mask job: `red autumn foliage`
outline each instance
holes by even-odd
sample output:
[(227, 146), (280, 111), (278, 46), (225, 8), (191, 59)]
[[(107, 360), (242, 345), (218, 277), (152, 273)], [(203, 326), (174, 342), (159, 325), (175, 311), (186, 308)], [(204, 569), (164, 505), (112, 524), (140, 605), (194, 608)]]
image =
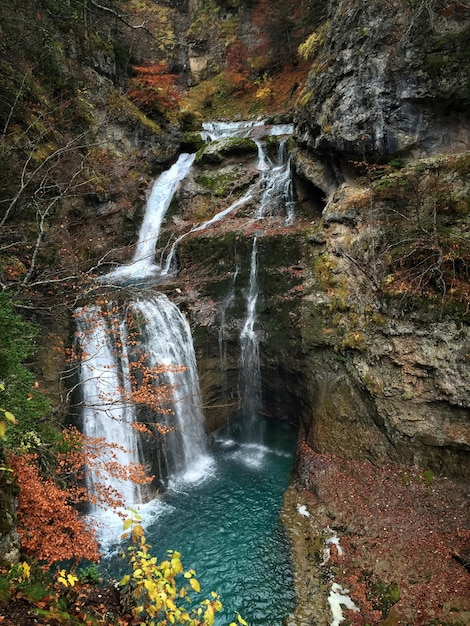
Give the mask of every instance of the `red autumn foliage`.
[(234, 41), (228, 47), (226, 57), (226, 62), (229, 80), (236, 90), (242, 90), (246, 85), (249, 74), (249, 69), (247, 60), (248, 56), (248, 52), (245, 45), (238, 41)]
[(118, 446), (110, 444), (103, 439), (86, 437), (74, 429), (64, 432), (64, 441), (67, 451), (58, 455), (55, 476), (43, 477), (40, 472), (35, 454), (10, 455), (9, 463), (15, 474), (19, 488), (17, 515), (22, 552), (48, 566), (58, 562), (72, 559), (77, 563), (84, 559), (96, 562), (100, 557), (95, 532), (85, 521), (75, 507), (81, 503), (95, 504), (104, 508), (118, 508), (124, 505), (121, 495), (106, 484), (95, 484), (95, 493), (88, 492), (83, 482), (85, 465), (97, 476), (112, 476), (141, 485), (153, 479), (146, 476), (142, 466), (134, 464), (124, 466), (117, 461)]
[(154, 111), (163, 113), (167, 110), (175, 110), (178, 106), (181, 97), (176, 87), (177, 75), (168, 73), (167, 64), (163, 62), (151, 64), (144, 66), (132, 66), (136, 75), (129, 80), (129, 98), (140, 108), (146, 112), (150, 113)]
[(9, 464), (15, 473), (19, 488), (17, 515), (22, 550), (26, 555), (44, 563), (48, 566), (56, 562), (72, 559), (78, 562), (82, 559), (94, 561), (99, 560), (98, 543), (94, 534), (80, 517), (78, 512), (70, 502), (68, 491), (62, 489), (50, 478), (41, 478), (34, 455), (10, 455)]

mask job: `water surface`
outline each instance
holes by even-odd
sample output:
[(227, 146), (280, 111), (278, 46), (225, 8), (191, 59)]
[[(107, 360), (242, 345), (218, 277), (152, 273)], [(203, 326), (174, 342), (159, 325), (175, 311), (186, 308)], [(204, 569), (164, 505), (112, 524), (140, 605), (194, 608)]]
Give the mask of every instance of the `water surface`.
[(245, 443), (239, 444), (227, 439), (216, 439), (213, 448), (214, 464), (205, 480), (195, 485), (176, 481), (164, 496), (157, 516), (147, 528), (147, 538), (155, 555), (164, 558), (168, 549), (180, 550), (185, 569), (194, 568), (201, 584), (202, 596), (207, 597), (213, 590), (220, 594), (224, 609), (216, 618), (216, 626), (228, 625), (235, 617), (235, 610), (239, 611), (250, 625), (281, 626), (294, 607), (294, 594), (291, 568), (287, 543), (279, 518), (283, 494), (288, 485), (296, 440), (296, 432), (287, 425), (270, 422), (267, 426), (264, 445)]

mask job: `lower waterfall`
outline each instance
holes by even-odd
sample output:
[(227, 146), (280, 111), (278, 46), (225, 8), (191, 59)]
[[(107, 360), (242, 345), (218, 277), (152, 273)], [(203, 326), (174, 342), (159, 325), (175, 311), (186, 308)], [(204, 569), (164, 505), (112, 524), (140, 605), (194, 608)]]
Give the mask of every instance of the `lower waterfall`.
[(241, 413), (238, 438), (256, 444), (263, 443), (263, 422), (260, 418), (262, 406), (261, 375), (259, 353), (259, 340), (255, 329), (256, 313), (256, 307), (258, 296), (257, 271), (257, 238), (254, 237), (250, 263), (249, 285), (246, 296), (246, 317), (240, 335), (240, 365), (239, 369), (240, 383), (239, 392), (240, 396), (239, 407)]
[(162, 440), (166, 470), (171, 479), (189, 482), (200, 480), (212, 462), (207, 451), (207, 437), (204, 427), (204, 421), (195, 353), (189, 324), (178, 308), (163, 294), (157, 293), (150, 299), (131, 303), (130, 308), (136, 317), (146, 361), (151, 369), (161, 366), (168, 367), (167, 371), (162, 371), (158, 378), (158, 384), (166, 385), (172, 390), (167, 402), (162, 404), (169, 412), (159, 416), (159, 420), (164, 422), (168, 429)]
[[(112, 446), (116, 446), (115, 453), (117, 462), (123, 466), (139, 463), (141, 457), (138, 436), (132, 425), (136, 417), (134, 404), (129, 400), (130, 382), (126, 330), (125, 326), (115, 313), (105, 314), (97, 305), (77, 310), (75, 316), (77, 330), (76, 334), (81, 353), (80, 380), (82, 431), (86, 436), (104, 440)], [(87, 488), (96, 495), (99, 485), (110, 488), (121, 496), (126, 505), (143, 502), (144, 497), (143, 488), (131, 482), (124, 481), (108, 473), (88, 471), (86, 476)], [(122, 350), (117, 350), (116, 345), (123, 346)]]
[[(80, 385), (82, 398), (82, 429), (85, 435), (106, 439), (109, 444), (117, 446), (117, 461), (124, 466), (142, 462), (141, 445), (135, 424), (144, 405), (145, 414), (140, 421), (146, 424), (158, 424), (165, 434), (161, 437), (164, 473), (162, 477), (191, 482), (201, 479), (212, 463), (207, 451), (207, 437), (204, 426), (197, 368), (192, 339), (188, 323), (177, 307), (164, 294), (156, 294), (151, 299), (131, 301), (120, 315), (115, 312), (108, 313), (95, 305), (76, 311), (77, 337), (81, 350)], [(127, 507), (146, 500), (142, 488), (108, 476), (97, 477), (91, 470), (87, 478), (90, 490), (96, 490), (96, 482), (103, 482), (121, 494)], [(157, 402), (159, 406), (157, 411), (151, 406)], [(163, 395), (159, 389), (167, 389)]]

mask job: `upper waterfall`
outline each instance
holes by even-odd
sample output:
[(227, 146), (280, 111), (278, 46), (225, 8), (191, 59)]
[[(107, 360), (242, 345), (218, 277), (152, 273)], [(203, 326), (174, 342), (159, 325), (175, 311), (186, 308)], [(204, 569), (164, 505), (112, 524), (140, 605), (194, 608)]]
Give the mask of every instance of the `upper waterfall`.
[(195, 159), (195, 154), (182, 153), (174, 164), (166, 171), (161, 174), (154, 184), (148, 201), (138, 240), (133, 258), (130, 264), (119, 267), (104, 276), (103, 280), (111, 282), (115, 280), (132, 280), (146, 278), (156, 273), (160, 268), (155, 262), (155, 250), (162, 223), (178, 184), (182, 181), (189, 171)]

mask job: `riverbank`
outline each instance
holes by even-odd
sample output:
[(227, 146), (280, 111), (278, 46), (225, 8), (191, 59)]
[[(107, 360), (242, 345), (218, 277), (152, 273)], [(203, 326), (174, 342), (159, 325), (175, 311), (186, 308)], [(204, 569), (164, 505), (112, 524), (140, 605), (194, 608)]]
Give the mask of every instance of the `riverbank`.
[(461, 561), (470, 551), (470, 540), (467, 484), (435, 475), (429, 471), (418, 471), (392, 465), (378, 467), (366, 462), (353, 462), (331, 455), (318, 454), (302, 443), (298, 456), (295, 472), (295, 484), (286, 492), (282, 515), (292, 546), (298, 607), (295, 620), (289, 626), (308, 624), (313, 617), (317, 626), (331, 624), (331, 615), (327, 601), (334, 581), (347, 591), (359, 610), (344, 611), (349, 624), (380, 624), (388, 626), (406, 624), (450, 624), (461, 625), (470, 623), (470, 574)]

